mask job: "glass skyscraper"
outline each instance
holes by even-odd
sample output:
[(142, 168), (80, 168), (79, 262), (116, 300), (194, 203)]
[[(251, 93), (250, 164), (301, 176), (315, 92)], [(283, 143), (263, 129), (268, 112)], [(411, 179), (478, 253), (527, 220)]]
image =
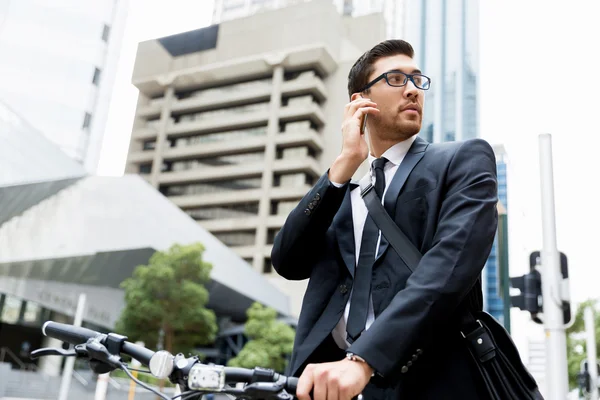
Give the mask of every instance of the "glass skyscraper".
[[(479, 66), (478, 42), (479, 32), (479, 5), (477, 0), (414, 0), (405, 3), (405, 39), (413, 45), (416, 55), (416, 59), (423, 73), (432, 79), (432, 87), (426, 94), (423, 128), (420, 135), (430, 142), (456, 141), (479, 137), (479, 107), (478, 102)], [(503, 146), (495, 146), (497, 162), (499, 208), (500, 212), (499, 227), (492, 250), (482, 274), (484, 302), (484, 308), (509, 329), (510, 323), (503, 298), (507, 295), (502, 283), (508, 275), (507, 247), (505, 238), (507, 199), (506, 163)]]
[(406, 3), (405, 14), (405, 37), (415, 48), (417, 60), (424, 74), (432, 78), (432, 87), (426, 95), (422, 137), (431, 142), (463, 140), (479, 136), (478, 121), (478, 103), (477, 99), (479, 62), (478, 49), (479, 20), (478, 1), (474, 0), (415, 0)]
[(507, 292), (501, 283), (508, 284), (507, 280), (508, 272), (506, 270), (508, 266), (507, 260), (502, 259), (507, 257), (507, 244), (502, 236), (506, 227), (506, 216), (508, 212), (507, 189), (507, 170), (506, 157), (503, 146), (495, 146), (495, 150), (497, 162), (498, 198), (500, 204), (499, 209), (499, 229), (494, 242), (491, 252), (484, 269), (482, 279), (483, 281), (484, 309), (488, 312), (509, 329), (510, 324), (508, 311), (506, 311), (505, 306), (510, 307), (510, 299), (504, 300), (507, 296)]
[(116, 74), (126, 20), (129, 0), (20, 0), (0, 2), (0, 100), (21, 116), (65, 153), (83, 165), (92, 173), (96, 171), (103, 140), (106, 121)]

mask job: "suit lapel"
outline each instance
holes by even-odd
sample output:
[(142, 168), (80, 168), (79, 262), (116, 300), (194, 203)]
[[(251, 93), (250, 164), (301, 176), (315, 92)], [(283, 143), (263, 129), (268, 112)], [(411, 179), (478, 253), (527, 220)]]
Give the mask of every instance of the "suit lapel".
[(351, 183), (350, 187), (347, 191), (336, 218), (337, 219), (335, 231), (340, 250), (340, 252), (346, 266), (352, 277), (354, 277), (355, 263), (355, 243), (353, 221), (351, 201), (351, 190), (355, 188), (355, 184)]
[[(418, 163), (422, 158), (429, 143), (417, 136), (414, 142), (403, 160), (399, 166), (386, 192), (384, 200), (384, 206), (389, 215), (394, 219), (395, 215), (396, 202), (400, 193), (406, 182), (408, 177)], [(389, 243), (385, 237), (381, 234), (381, 241), (377, 256), (376, 261), (380, 259), (387, 249), (389, 245)]]

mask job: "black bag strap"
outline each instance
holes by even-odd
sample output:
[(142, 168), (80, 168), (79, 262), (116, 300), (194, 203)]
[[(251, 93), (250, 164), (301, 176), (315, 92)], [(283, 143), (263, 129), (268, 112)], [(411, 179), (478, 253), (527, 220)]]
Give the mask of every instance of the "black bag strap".
[[(370, 183), (361, 185), (361, 195), (370, 215), (385, 237), (396, 252), (412, 273), (417, 267), (422, 257), (421, 253), (400, 228), (386, 211), (379, 198), (373, 189), (373, 185)], [(481, 322), (476, 319), (467, 307), (466, 311), (460, 313), (461, 319), (461, 334), (466, 338), (469, 334), (466, 332), (471, 332), (481, 326)]]

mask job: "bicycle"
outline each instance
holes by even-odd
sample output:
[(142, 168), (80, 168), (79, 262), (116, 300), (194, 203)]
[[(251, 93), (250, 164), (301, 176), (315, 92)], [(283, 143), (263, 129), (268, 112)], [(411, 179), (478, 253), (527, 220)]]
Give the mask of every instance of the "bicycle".
[[(31, 359), (53, 355), (87, 358), (93, 371), (99, 374), (110, 372), (116, 369), (121, 369), (137, 384), (166, 400), (184, 400), (199, 399), (206, 394), (226, 394), (245, 400), (294, 400), (298, 378), (281, 375), (269, 369), (259, 368), (250, 369), (230, 367), (220, 365), (202, 364), (197, 356), (186, 357), (182, 354), (173, 355), (164, 350), (154, 351), (127, 341), (127, 337), (114, 333), (105, 334), (81, 327), (49, 321), (42, 326), (42, 334), (74, 345), (73, 351), (56, 348), (43, 348), (31, 352)], [(168, 379), (179, 386), (182, 393), (170, 398), (142, 382), (132, 375), (131, 370), (121, 358), (121, 353), (130, 356), (149, 368), (149, 370), (135, 370), (140, 372), (149, 373), (160, 379)], [(244, 385), (239, 387), (239, 383)]]

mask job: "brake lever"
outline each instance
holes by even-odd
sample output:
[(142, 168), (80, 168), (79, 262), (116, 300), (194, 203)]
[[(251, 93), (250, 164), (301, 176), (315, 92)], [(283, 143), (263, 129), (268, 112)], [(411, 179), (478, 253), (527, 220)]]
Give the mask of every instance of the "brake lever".
[(32, 351), (30, 354), (30, 359), (34, 360), (41, 357), (50, 356), (62, 356), (66, 357), (77, 356), (76, 350), (67, 350), (56, 348), (42, 348)]
[[(257, 398), (257, 397), (269, 399), (288, 400), (292, 400), (293, 396), (285, 391), (283, 384), (275, 383), (276, 384), (265, 382), (256, 382), (247, 385), (244, 387), (243, 392), (245, 395), (249, 395), (253, 398)], [(243, 395), (239, 397), (243, 397)]]

